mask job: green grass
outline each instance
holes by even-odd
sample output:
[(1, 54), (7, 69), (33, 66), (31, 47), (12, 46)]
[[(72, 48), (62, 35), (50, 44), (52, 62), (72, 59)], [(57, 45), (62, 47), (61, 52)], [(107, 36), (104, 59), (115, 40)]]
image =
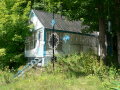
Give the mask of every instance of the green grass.
[(18, 79), (13, 80), (13, 82), (11, 79), (11, 83), (6, 83), (4, 82), (0, 84), (0, 90), (107, 90), (107, 88), (103, 86), (105, 85), (100, 81), (98, 77), (89, 75), (90, 76), (82, 76), (78, 78), (75, 77), (67, 78), (64, 74), (60, 73), (62, 74), (56, 74), (52, 73), (50, 74), (43, 72), (45, 73), (41, 73), (41, 71), (39, 70), (33, 70), (31, 71), (24, 76)]
[(109, 67), (105, 65), (104, 64), (102, 61), (98, 61), (95, 56), (88, 54), (82, 54), (78, 55), (72, 55), (64, 57), (59, 57), (57, 63), (55, 63), (55, 68), (54, 72), (51, 64), (46, 67), (42, 68), (36, 68), (32, 69), (28, 72), (24, 74), (25, 75), (19, 78), (13, 78), (14, 74), (10, 72), (8, 71), (10, 70), (4, 71), (0, 71), (0, 90), (120, 90), (120, 70), (115, 68), (114, 66)]

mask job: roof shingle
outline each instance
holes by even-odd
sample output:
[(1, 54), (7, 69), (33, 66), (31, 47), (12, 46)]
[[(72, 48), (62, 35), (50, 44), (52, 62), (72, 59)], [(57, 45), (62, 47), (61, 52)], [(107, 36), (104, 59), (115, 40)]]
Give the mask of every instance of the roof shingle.
[[(64, 17), (66, 16), (62, 16), (61, 18), (61, 15), (55, 14), (55, 18), (56, 22), (55, 27), (56, 30), (68, 31), (73, 32), (81, 32), (82, 29), (86, 27), (84, 26), (83, 26), (81, 21), (69, 21), (69, 20)], [(34, 12), (37, 16), (38, 18), (44, 26), (44, 27), (48, 29), (52, 29), (51, 20), (52, 22), (53, 14), (51, 13), (46, 12), (39, 10), (34, 10)]]

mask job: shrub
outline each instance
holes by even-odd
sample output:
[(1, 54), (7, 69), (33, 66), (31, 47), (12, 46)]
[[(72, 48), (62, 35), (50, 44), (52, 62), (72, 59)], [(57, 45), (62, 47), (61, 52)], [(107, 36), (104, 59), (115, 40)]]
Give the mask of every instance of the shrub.
[[(70, 77), (73, 76), (77, 77), (87, 75), (94, 75), (98, 76), (102, 81), (103, 79), (104, 78), (105, 78), (109, 76), (109, 78), (110, 80), (116, 78), (117, 73), (117, 69), (113, 67), (109, 67), (105, 65), (104, 64), (102, 60), (98, 61), (97, 58), (98, 57), (93, 54), (89, 53), (80, 53), (82, 54), (77, 54), (65, 56), (64, 57), (59, 56), (56, 64), (55, 65), (55, 72), (53, 73), (63, 73)], [(47, 67), (46, 70), (50, 73), (53, 71), (49, 68), (53, 68), (52, 67), (51, 65)]]
[[(25, 39), (29, 34), (29, 27), (28, 23), (29, 15), (28, 17), (30, 10), (30, 2), (29, 2), (25, 0), (19, 1), (21, 0), (2, 0), (2, 1), (0, 0), (0, 6), (1, 4), (0, 11), (1, 12), (2, 12), (0, 16), (0, 48), (5, 48), (5, 55), (3, 56), (2, 51), (3, 50), (0, 50), (0, 54), (1, 56), (1, 53), (3, 57), (2, 58), (0, 55), (0, 63), (2, 65), (1, 67), (3, 68), (7, 66), (11, 67), (10, 68), (14, 67), (12, 68), (16, 68), (22, 63), (20, 62), (24, 60), (23, 57), (24, 48), (25, 42), (24, 44)], [(4, 11), (6, 12), (3, 12)]]
[(4, 58), (6, 54), (6, 50), (3, 48), (1, 48), (0, 51), (0, 68), (3, 68), (4, 64)]
[(116, 90), (120, 90), (120, 82), (118, 81), (114, 81), (113, 83), (112, 81), (112, 85), (111, 89)]
[(10, 71), (10, 70), (6, 68), (6, 70), (5, 71), (1, 71), (0, 69), (0, 86), (3, 85), (11, 83), (14, 81), (13, 76), (12, 72), (11, 74)]
[(5, 51), (7, 50), (3, 48), (1, 49), (0, 50), (0, 69), (4, 70), (6, 67), (9, 67), (9, 69), (16, 69), (21, 65), (26, 63), (26, 61), (23, 54), (16, 54), (12, 53), (14, 54), (8, 53)]
[(58, 60), (59, 67), (63, 68), (63, 70), (61, 71), (65, 72), (69, 73), (68, 72), (75, 75), (80, 76), (78, 75), (83, 75), (94, 74), (98, 74), (104, 71), (104, 67), (102, 66), (104, 66), (102, 62), (100, 60), (100, 64), (98, 61), (96, 56), (95, 58), (95, 56), (88, 53), (81, 53), (80, 55), (74, 54), (76, 55), (69, 55), (63, 58), (59, 57)]

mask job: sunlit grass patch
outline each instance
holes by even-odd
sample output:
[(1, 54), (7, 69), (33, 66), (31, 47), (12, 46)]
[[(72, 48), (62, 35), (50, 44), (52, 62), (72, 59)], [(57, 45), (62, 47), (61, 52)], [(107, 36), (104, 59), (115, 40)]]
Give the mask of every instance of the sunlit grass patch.
[[(99, 79), (98, 77), (90, 75), (88, 76), (84, 76), (77, 78), (75, 77), (67, 78), (62, 74), (51, 73), (51, 74), (46, 73), (40, 74), (41, 72), (38, 68), (37, 73), (36, 75), (36, 70), (33, 69), (31, 72), (26, 73), (30, 76), (24, 76), (16, 80), (12, 83), (12, 82), (10, 83), (1, 85), (0, 90), (106, 90), (102, 84), (102, 83)], [(32, 72), (33, 74), (34, 75), (29, 74)]]
[[(104, 65), (102, 61), (98, 62), (96, 58), (97, 57), (91, 56), (89, 54), (85, 56), (85, 54), (82, 54), (78, 55), (72, 55), (65, 57), (59, 57), (58, 60), (55, 64), (54, 72), (51, 62), (47, 67), (41, 68), (33, 68), (29, 71), (25, 73), (22, 77), (17, 78), (13, 78), (14, 74), (8, 71), (0, 71), (0, 90), (108, 90), (116, 88), (119, 88), (119, 85), (113, 84), (114, 81), (119, 81), (119, 75), (118, 71), (114, 66), (110, 67)], [(18, 69), (18, 70), (22, 68), (22, 66)]]

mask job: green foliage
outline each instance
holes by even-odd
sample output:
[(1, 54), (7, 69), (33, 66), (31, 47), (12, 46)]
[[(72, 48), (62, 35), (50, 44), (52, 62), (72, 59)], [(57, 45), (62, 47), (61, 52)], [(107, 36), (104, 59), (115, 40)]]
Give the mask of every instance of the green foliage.
[[(110, 82), (118, 81), (119, 82), (120, 72), (119, 74), (119, 69), (117, 69), (113, 66), (108, 66), (104, 65), (103, 61), (102, 60), (98, 61), (97, 58), (96, 56), (95, 58), (95, 55), (88, 53), (82, 53), (79, 55), (69, 55), (65, 57), (60, 57), (59, 56), (58, 61), (55, 65), (55, 71), (52, 70), (52, 68), (53, 68), (51, 64), (45, 69), (49, 74), (54, 73), (55, 75), (57, 74), (61, 74), (66, 75), (63, 77), (67, 78), (71, 78), (76, 77), (74, 78), (78, 77), (76, 78), (84, 77), (84, 76), (89, 78), (90, 76), (90, 78), (96, 76), (94, 77), (98, 77), (104, 87), (109, 90), (109, 89), (113, 88), (111, 89), (119, 88), (119, 83), (117, 85)], [(120, 89), (115, 89), (118, 90)]]
[(21, 60), (18, 59), (23, 59), (24, 44), (25, 38), (28, 34), (29, 29), (28, 24), (28, 20), (30, 8), (30, 2), (27, 3), (26, 0), (4, 0), (0, 1), (0, 7), (1, 5), (0, 10), (0, 48), (5, 48), (5, 52), (4, 59), (2, 56), (2, 59), (0, 61), (3, 65), (3, 67), (8, 66), (12, 63), (16, 62), (16, 66), (14, 67), (17, 67), (17, 63), (22, 63), (20, 62), (24, 60), (19, 61)]
[(81, 74), (86, 75), (93, 74), (98, 75), (102, 74), (106, 72), (105, 68), (106, 70), (106, 68), (102, 61), (99, 62), (96, 57), (90, 54), (84, 53), (79, 54), (81, 55), (72, 55), (65, 58), (60, 59), (62, 58), (60, 58), (58, 62), (59, 62), (60, 66), (62, 66), (62, 67), (67, 69), (63, 72), (69, 72), (73, 74), (76, 74), (78, 76), (83, 75)]
[(3, 57), (5, 54), (5, 49), (3, 48), (1, 49), (0, 50), (0, 57)]
[[(78, 90), (82, 89), (89, 90), (109, 90), (114, 87), (114, 89), (113, 90), (118, 87), (119, 84), (120, 83), (115, 81), (116, 84), (111, 84), (107, 78), (106, 79), (105, 81), (101, 81), (97, 76), (93, 75), (82, 76), (75, 78), (77, 77), (72, 77), (70, 78), (66, 77), (65, 73), (62, 72), (56, 73), (55, 72), (50, 74), (51, 73), (45, 72), (47, 71), (43, 68), (39, 68), (35, 69), (31, 69), (30, 71), (25, 74), (24, 75), (24, 76), (20, 78), (15, 78), (15, 79), (11, 76), (13, 75), (9, 70), (7, 71), (0, 71), (0, 90), (18, 89), (23, 90), (34, 90), (32, 89), (38, 90), (42, 89), (43, 90), (57, 90), (55, 89), (60, 90)], [(113, 81), (115, 80), (111, 81), (111, 82), (115, 82)], [(50, 68), (48, 69), (53, 69), (51, 68)]]
[(6, 70), (5, 71), (1, 71), (0, 69), (0, 87), (2, 85), (6, 85), (11, 83), (15, 80), (13, 80), (13, 75), (10, 71), (10, 70), (6, 68)]
[[(89, 90), (108, 90), (113, 89), (119, 90), (119, 77), (117, 76), (120, 76), (118, 73), (119, 72), (114, 66), (110, 67), (105, 66), (102, 61), (98, 61), (94, 55), (93, 54), (81, 53), (80, 55), (74, 54), (76, 55), (70, 55), (62, 57), (60, 56), (55, 64), (55, 69), (53, 72), (52, 64), (44, 68), (40, 68), (36, 67), (37, 68), (32, 69), (24, 74), (21, 78), (15, 78), (11, 77), (12, 73), (7, 69), (7, 71), (0, 71), (0, 89), (3, 90), (9, 90), (9, 88), (14, 89), (31, 90), (35, 89), (36, 90), (40, 90), (40, 89), (44, 90), (48, 89), (46, 90), (78, 90), (82, 89)], [(22, 68), (21, 66), (20, 68)]]
[(116, 90), (120, 90), (120, 81), (115, 81), (111, 83), (113, 84), (111, 88), (111, 89)]
[(22, 78), (16, 79), (11, 78), (11, 73), (0, 71), (0, 75), (3, 75), (1, 76), (0, 77), (0, 90), (10, 90), (8, 89), (17, 90), (34, 90), (32, 89), (39, 90), (78, 90), (82, 89), (89, 90), (107, 90), (107, 89), (103, 87), (101, 82), (97, 77), (93, 76), (82, 77), (76, 78), (68, 78), (70, 79), (63, 77), (65, 76), (59, 73), (60, 74), (52, 74), (54, 73), (50, 74), (46, 73), (43, 68), (41, 69), (33, 69), (26, 74), (28, 75), (24, 75)]
[[(36, 5), (36, 7), (34, 8), (45, 10), (52, 12), (54, 9), (54, 12), (59, 13), (66, 16), (71, 20), (79, 20), (83, 19), (83, 23), (86, 25), (90, 26), (89, 30), (86, 30), (86, 32), (91, 31), (91, 32), (94, 31), (98, 31), (99, 29), (99, 24), (98, 26), (99, 22), (98, 19), (101, 17), (107, 19), (105, 20), (109, 19), (106, 17), (111, 17), (112, 13), (108, 11), (110, 10), (108, 9), (112, 10), (113, 8), (113, 1), (105, 0), (99, 0), (101, 1), (95, 0), (71, 0), (73, 1), (63, 0), (37, 0), (34, 5)], [(102, 10), (99, 9), (101, 6)], [(84, 31), (85, 33), (85, 30)]]
[(4, 58), (6, 54), (6, 50), (3, 48), (1, 49), (0, 50), (0, 70), (4, 65)]
[[(67, 75), (69, 76), (67, 77), (73, 77), (71, 76), (75, 77), (74, 76), (76, 77), (88, 75), (93, 75), (97, 76), (102, 80), (104, 80), (106, 78), (110, 80), (113, 80), (119, 76), (118, 73), (119, 71), (113, 66), (109, 67), (105, 65), (104, 64), (102, 60), (98, 61), (96, 56), (92, 54), (88, 53), (81, 53), (80, 55), (74, 54), (76, 55), (69, 55), (65, 57), (60, 57), (59, 56), (58, 61), (55, 65), (55, 73), (63, 73)], [(53, 67), (51, 65), (47, 67), (46, 66), (46, 71), (48, 71), (48, 73), (52, 73), (51, 69), (49, 69)]]

